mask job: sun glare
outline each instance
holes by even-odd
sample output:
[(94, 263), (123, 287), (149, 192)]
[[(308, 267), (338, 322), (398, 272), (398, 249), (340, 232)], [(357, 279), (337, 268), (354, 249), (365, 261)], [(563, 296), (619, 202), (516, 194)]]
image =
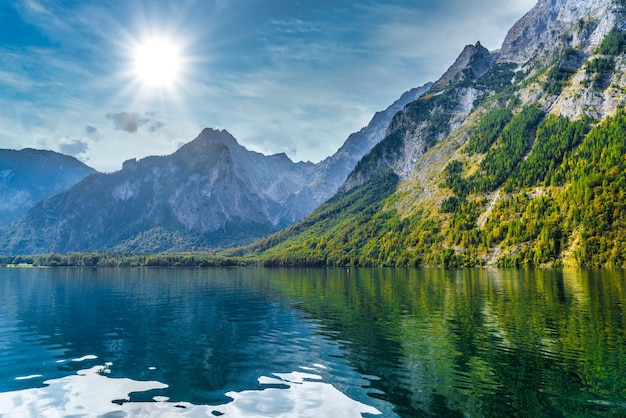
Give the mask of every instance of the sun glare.
[(143, 41), (136, 46), (133, 53), (133, 71), (136, 78), (144, 85), (148, 87), (172, 87), (180, 76), (182, 64), (180, 49), (173, 41), (165, 39), (154, 38)]

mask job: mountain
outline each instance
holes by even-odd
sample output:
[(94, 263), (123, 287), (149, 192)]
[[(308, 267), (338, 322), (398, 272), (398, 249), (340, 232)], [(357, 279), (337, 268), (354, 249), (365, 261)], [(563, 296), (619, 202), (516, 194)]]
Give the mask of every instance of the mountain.
[(3, 149), (0, 152), (0, 193), (3, 197), (0, 203), (0, 226), (14, 221), (24, 214), (37, 202), (69, 188), (86, 176), (96, 171), (72, 157), (49, 151), (30, 149), (17, 150)]
[(336, 153), (318, 164), (293, 162), (284, 154), (268, 156), (246, 150), (228, 132), (206, 129), (195, 139), (170, 156), (144, 158), (125, 162), (121, 170), (115, 173), (94, 175), (64, 193), (40, 203), (18, 221), (0, 231), (0, 252), (7, 254), (37, 254), (41, 253), (97, 250), (102, 251), (147, 252), (202, 250), (245, 243), (281, 229), (301, 219), (334, 194), (360, 159), (382, 140), (392, 117), (407, 104), (428, 91), (430, 84), (409, 91), (385, 110), (375, 114), (370, 123), (360, 131), (351, 135)]
[(336, 195), (298, 223), (252, 245), (228, 254), (252, 257), (268, 265), (362, 265), (403, 266), (430, 265), (461, 266), (487, 265), (514, 266), (528, 265), (626, 267), (626, 117), (624, 93), (626, 89), (626, 0), (542, 0), (508, 32), (499, 51), (488, 51), (479, 43), (467, 46), (447, 72), (425, 94), (408, 104), (392, 118), (385, 136), (357, 165)]
[(168, 250), (189, 250), (222, 245), (269, 233), (288, 224), (281, 214), (282, 206), (289, 196), (302, 188), (313, 168), (311, 163), (294, 163), (284, 154), (268, 156), (246, 150), (226, 131), (204, 129), (199, 136), (170, 156), (154, 157), (126, 161), (120, 171), (108, 174), (100, 173), (88, 177), (70, 189), (39, 203), (2, 235), (6, 253), (34, 254), (44, 252), (56, 252), (102, 250), (145, 252), (156, 252)]

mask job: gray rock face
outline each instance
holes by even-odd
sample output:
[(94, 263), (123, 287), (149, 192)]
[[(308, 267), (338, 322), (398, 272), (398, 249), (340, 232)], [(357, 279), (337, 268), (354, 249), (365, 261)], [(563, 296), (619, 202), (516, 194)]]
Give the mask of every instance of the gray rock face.
[(565, 41), (564, 37), (566, 33), (572, 38), (568, 41), (573, 45), (588, 50), (599, 43), (615, 24), (617, 16), (614, 1), (610, 0), (540, 0), (535, 7), (513, 26), (506, 36), (501, 49), (500, 61), (522, 64), (541, 55), (548, 54)]
[[(597, 55), (598, 46), (613, 28), (623, 31), (626, 27), (626, 14), (623, 7), (613, 0), (542, 0), (510, 30), (502, 46), (500, 62), (513, 62), (532, 71), (537, 62), (543, 61), (545, 65), (556, 61), (559, 68), (573, 73), (567, 85), (557, 96), (547, 94), (541, 84), (534, 83), (519, 91), (518, 96), (523, 103), (536, 102), (547, 112), (575, 119), (585, 116), (598, 120), (612, 114), (624, 105), (621, 91), (626, 85), (624, 74), (626, 65), (621, 57), (613, 61), (614, 69), (606, 77), (604, 88), (597, 88), (597, 83), (591, 80), (591, 76), (586, 69), (586, 63), (597, 58), (608, 59)], [(577, 51), (568, 57), (562, 53), (567, 47)]]
[[(309, 182), (315, 166), (311, 163), (293, 163), (284, 153), (269, 156), (249, 151), (239, 144), (228, 132), (205, 129), (196, 140), (184, 146), (175, 154), (182, 164), (192, 162), (200, 156), (218, 152), (219, 156), (215, 164), (207, 165), (204, 170), (200, 164), (206, 164), (206, 161), (197, 161), (198, 165), (194, 165), (193, 170), (195, 180), (187, 180), (186, 185), (190, 181), (203, 184), (198, 191), (201, 196), (216, 196), (232, 194), (237, 189), (236, 184), (230, 184), (228, 189), (219, 189), (225, 185), (222, 181), (224, 173), (232, 172), (233, 179), (228, 182), (236, 182), (246, 189), (248, 194), (255, 195), (264, 203), (259, 208), (272, 227), (282, 227), (295, 221), (291, 208), (286, 207), (292, 196), (300, 192)], [(178, 201), (172, 202), (172, 206), (178, 214), (189, 213), (187, 202), (193, 202), (197, 197), (194, 193)], [(203, 225), (207, 220), (198, 215), (194, 222), (186, 222), (188, 228), (205, 232)], [(237, 201), (229, 208), (236, 216), (245, 217), (249, 208), (239, 206)]]
[(37, 202), (69, 188), (88, 175), (96, 171), (74, 158), (53, 152), (30, 149), (22, 150), (0, 150), (0, 211), (0, 226), (14, 221), (24, 214)]
[(415, 88), (405, 93), (393, 104), (383, 111), (377, 112), (367, 126), (355, 133), (351, 134), (341, 148), (333, 155), (318, 164), (315, 168), (312, 180), (305, 190), (311, 195), (310, 203), (306, 208), (308, 213), (320, 204), (334, 195), (360, 160), (376, 145), (384, 138), (392, 118), (407, 105), (425, 94), (432, 88), (432, 83), (428, 83), (420, 87)]
[(339, 189), (344, 192), (365, 183), (382, 171), (392, 170), (404, 180), (413, 173), (417, 162), (427, 150), (459, 126), (474, 108), (474, 102), (492, 89), (483, 85), (476, 87), (472, 86), (493, 67), (498, 55), (489, 51), (478, 42), (474, 45), (467, 45), (446, 73), (430, 87), (427, 92), (406, 105), (403, 110), (395, 114), (388, 126), (384, 140), (374, 147), (371, 154), (365, 156)]
[(259, 237), (287, 224), (281, 212), (282, 206), (290, 196), (302, 188), (313, 169), (313, 163), (294, 163), (284, 155), (265, 156), (245, 149), (227, 132), (205, 129), (197, 138), (169, 156), (126, 161), (121, 171), (109, 174), (95, 174), (69, 190), (40, 203), (14, 225), (11, 233), (6, 236), (5, 251), (9, 253), (31, 253), (99, 250), (144, 251), (189, 250), (229, 244), (252, 237)]

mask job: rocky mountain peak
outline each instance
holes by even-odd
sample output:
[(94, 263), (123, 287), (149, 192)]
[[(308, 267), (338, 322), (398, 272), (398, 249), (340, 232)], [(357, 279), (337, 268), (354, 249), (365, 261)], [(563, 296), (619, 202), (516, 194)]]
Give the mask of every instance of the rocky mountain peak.
[(548, 54), (565, 43), (583, 50), (591, 51), (616, 24), (616, 20), (620, 17), (614, 0), (540, 0), (535, 7), (514, 25), (508, 33), (502, 45), (499, 61), (523, 64), (540, 54)]
[(224, 129), (222, 130), (210, 128), (204, 128), (201, 132), (192, 142), (199, 141), (197, 142), (212, 143), (221, 143), (225, 145), (239, 145), (237, 141), (228, 131)]
[(278, 153), (270, 155), (268, 157), (275, 161), (279, 161), (292, 162), (292, 161), (289, 157), (285, 152), (280, 152), (282, 153)]
[(477, 78), (486, 73), (494, 61), (494, 57), (479, 41), (474, 45), (467, 45), (463, 50), (452, 66), (446, 72), (433, 86), (432, 91), (440, 90), (444, 88), (450, 83), (469, 75)]
[(221, 130), (209, 128), (204, 128), (196, 138), (183, 146), (175, 154), (188, 161), (198, 161), (209, 154), (216, 153), (218, 148), (231, 154), (239, 154), (242, 152), (247, 152), (227, 130)]

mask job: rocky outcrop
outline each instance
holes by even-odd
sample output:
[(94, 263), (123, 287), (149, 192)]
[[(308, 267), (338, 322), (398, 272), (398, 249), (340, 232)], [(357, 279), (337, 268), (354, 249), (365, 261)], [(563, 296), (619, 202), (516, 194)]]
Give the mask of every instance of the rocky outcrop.
[(499, 54), (492, 54), (478, 42), (474, 45), (467, 45), (463, 50), (455, 62), (433, 86), (431, 91), (438, 91), (444, 88), (453, 82), (458, 82), (468, 77), (473, 78), (478, 78), (487, 72)]
[(403, 110), (397, 113), (390, 122), (384, 140), (374, 147), (371, 153), (362, 159), (340, 189), (343, 193), (365, 183), (382, 171), (392, 170), (403, 180), (414, 174), (418, 162), (425, 152), (448, 135), (461, 124), (474, 108), (476, 101), (501, 88), (477, 82), (494, 68), (498, 53), (491, 53), (478, 42), (474, 45), (467, 45), (446, 73), (430, 87), (427, 94), (422, 95), (412, 102), (406, 105)]
[(508, 33), (502, 45), (499, 61), (523, 64), (534, 58), (541, 56), (549, 55), (559, 47), (565, 45), (571, 45), (588, 52), (599, 43), (615, 24), (618, 17), (615, 2), (611, 0), (540, 0), (534, 8), (516, 23)]

